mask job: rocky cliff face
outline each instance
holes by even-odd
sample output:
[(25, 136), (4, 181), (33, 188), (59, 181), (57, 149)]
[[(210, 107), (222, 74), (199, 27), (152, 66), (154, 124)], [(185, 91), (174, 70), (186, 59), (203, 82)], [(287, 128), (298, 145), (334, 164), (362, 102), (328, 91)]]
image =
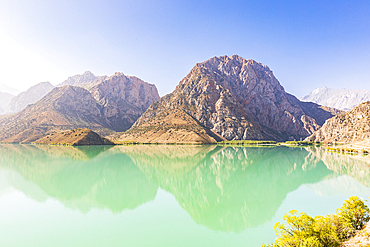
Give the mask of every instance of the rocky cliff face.
[(226, 56), (212, 58), (202, 63), (197, 64), (179, 84), (174, 91), (149, 107), (147, 111), (139, 118), (134, 127), (141, 125), (167, 109), (181, 109), (198, 121), (203, 126), (228, 140), (237, 139), (262, 139), (283, 140), (304, 138), (311, 134), (323, 124), (325, 120), (333, 116), (332, 112), (322, 108), (318, 104), (300, 102), (297, 98), (286, 93), (283, 88), (268, 67), (253, 60), (247, 60), (235, 55), (230, 57)]
[(323, 87), (325, 88), (319, 88), (314, 90), (308, 95), (304, 96), (301, 100), (307, 102), (313, 102), (325, 106), (331, 107), (345, 111), (349, 111), (350, 110), (361, 103), (365, 102), (370, 100), (370, 91), (364, 90), (340, 89), (334, 89)]
[(103, 107), (103, 115), (106, 117), (111, 129), (118, 131), (124, 131), (130, 128), (133, 124), (143, 113), (149, 106), (160, 98), (156, 87), (152, 84), (147, 83), (136, 77), (132, 76), (126, 76), (122, 73), (117, 73), (109, 77), (104, 76), (100, 77), (94, 82), (96, 84), (89, 91), (93, 96)]
[(317, 131), (312, 135), (306, 139), (311, 141), (330, 142), (342, 142), (346, 143), (353, 142), (358, 142), (370, 138), (370, 101), (368, 101), (359, 105), (353, 109), (349, 112), (338, 115), (326, 121), (324, 125)]
[(65, 81), (58, 85), (60, 87), (68, 85), (74, 86), (78, 86), (83, 87), (91, 84), (99, 77), (97, 77), (92, 73), (93, 72), (87, 71), (80, 75), (75, 75), (70, 77), (66, 80)]
[(5, 113), (5, 109), (6, 110), (8, 106), (11, 101), (15, 96), (11, 94), (7, 93), (0, 92), (0, 115)]
[(27, 105), (32, 104), (39, 100), (52, 90), (55, 87), (49, 82), (42, 82), (38, 84), (34, 86), (33, 86), (26, 91), (21, 93), (12, 99), (7, 108), (5, 112), (7, 114), (15, 113), (20, 111), (26, 107)]

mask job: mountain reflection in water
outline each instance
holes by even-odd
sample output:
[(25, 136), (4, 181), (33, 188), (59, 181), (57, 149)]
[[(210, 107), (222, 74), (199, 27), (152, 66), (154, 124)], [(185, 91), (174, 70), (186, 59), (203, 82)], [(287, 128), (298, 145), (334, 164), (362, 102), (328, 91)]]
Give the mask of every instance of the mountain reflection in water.
[[(354, 161), (346, 157), (335, 154), (328, 154), (323, 149), (275, 147), (271, 148), (248, 147), (223, 147), (210, 145), (198, 146), (146, 145), (103, 147), (72, 147), (20, 145), (0, 145), (0, 170), (13, 171), (6, 178), (9, 184), (35, 200), (45, 201), (45, 195), (56, 199), (66, 206), (86, 213), (93, 208), (106, 208), (117, 214), (126, 209), (133, 209), (155, 198), (159, 187), (171, 193), (194, 221), (211, 229), (228, 232), (238, 232), (270, 221), (288, 194), (304, 184), (314, 184), (326, 179), (335, 177), (339, 174), (345, 174), (353, 177), (365, 186), (369, 186), (369, 164), (367, 159)], [(30, 189), (29, 183), (22, 182), (14, 173), (16, 173), (40, 189)]]
[[(1, 155), (0, 159), (1, 167), (9, 168), (19, 173), (27, 180), (31, 181), (37, 185), (47, 194), (51, 197), (55, 198), (64, 204), (69, 207), (78, 209), (85, 212), (93, 207), (102, 208), (107, 208), (114, 212), (119, 212), (125, 209), (133, 209), (139, 205), (155, 198), (158, 187), (150, 182), (140, 170), (135, 165), (128, 156), (121, 152), (112, 152), (104, 147), (94, 147), (88, 148), (45, 146), (19, 145), (1, 145), (0, 148)], [(18, 184), (13, 184), (16, 189)]]

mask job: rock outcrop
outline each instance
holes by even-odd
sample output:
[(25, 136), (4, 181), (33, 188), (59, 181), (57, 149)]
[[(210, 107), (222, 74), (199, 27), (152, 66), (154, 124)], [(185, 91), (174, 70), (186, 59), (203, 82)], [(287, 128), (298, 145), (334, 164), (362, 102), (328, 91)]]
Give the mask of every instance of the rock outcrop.
[(42, 138), (38, 139), (35, 143), (40, 144), (60, 144), (76, 146), (89, 145), (113, 145), (114, 143), (96, 133), (89, 129), (86, 128), (82, 129), (75, 129), (67, 131), (61, 132), (52, 133)]
[(370, 100), (357, 106), (347, 113), (343, 113), (332, 118), (326, 121), (324, 125), (317, 131), (305, 140), (311, 141), (330, 142), (339, 142), (344, 143), (359, 142), (370, 138)]
[(313, 102), (325, 106), (331, 107), (345, 111), (349, 111), (350, 110), (361, 103), (368, 101), (370, 101), (370, 91), (366, 90), (339, 89), (334, 89), (323, 87), (325, 88), (319, 88), (314, 90), (308, 95), (304, 96), (301, 100), (307, 102)]
[(93, 82), (99, 77), (97, 77), (92, 73), (93, 72), (87, 71), (80, 75), (76, 75), (69, 77), (69, 78), (58, 85), (56, 86), (60, 87), (68, 85), (75, 86), (84, 87), (94, 83)]
[(368, 222), (363, 228), (361, 231), (357, 232), (355, 236), (344, 242), (341, 246), (342, 247), (363, 247), (370, 246), (370, 222)]
[[(230, 57), (226, 56), (212, 58), (193, 67), (189, 74), (183, 79), (172, 93), (165, 96), (149, 107), (147, 111), (139, 118), (130, 131), (134, 133), (137, 128), (163, 112), (169, 110), (180, 109), (196, 120), (199, 125), (227, 140), (240, 139), (255, 139), (284, 140), (305, 138), (318, 129), (329, 118), (333, 116), (333, 111), (313, 103), (302, 102), (292, 95), (285, 92), (283, 88), (268, 67), (253, 60), (248, 60), (235, 55)], [(131, 139), (127, 135), (122, 139)]]
[(20, 111), (26, 107), (27, 105), (32, 104), (39, 100), (52, 90), (55, 87), (49, 82), (41, 82), (31, 87), (26, 91), (19, 94), (11, 100), (5, 112), (7, 114), (15, 113)]

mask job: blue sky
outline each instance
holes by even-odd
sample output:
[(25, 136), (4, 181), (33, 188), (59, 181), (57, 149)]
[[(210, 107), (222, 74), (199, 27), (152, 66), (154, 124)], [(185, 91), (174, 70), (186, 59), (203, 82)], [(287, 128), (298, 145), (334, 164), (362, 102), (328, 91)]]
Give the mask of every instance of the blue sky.
[(98, 75), (111, 75), (117, 71), (136, 76), (156, 85), (161, 95), (170, 93), (195, 64), (216, 56), (237, 54), (247, 59), (253, 59), (269, 66), (285, 89), (296, 96), (301, 97), (318, 87), (370, 89), (370, 1), (229, 1), (177, 1), (161, 0), (157, 1), (135, 0), (121, 1), (77, 0), (0, 0), (0, 83), (22, 90), (42, 81), (49, 81), (56, 85), (71, 76), (89, 70)]

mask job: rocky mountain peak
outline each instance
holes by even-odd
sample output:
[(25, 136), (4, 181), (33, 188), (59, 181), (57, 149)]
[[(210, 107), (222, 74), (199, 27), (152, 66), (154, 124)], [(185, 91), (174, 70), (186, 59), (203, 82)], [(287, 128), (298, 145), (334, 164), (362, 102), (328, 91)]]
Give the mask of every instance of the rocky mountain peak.
[(111, 122), (115, 129), (122, 131), (126, 130), (132, 126), (132, 125), (150, 105), (160, 98), (156, 87), (152, 84), (150, 84), (134, 76), (125, 76), (123, 73), (117, 72), (115, 74), (109, 77), (99, 77), (94, 83), (95, 85), (89, 90), (93, 96), (100, 104), (104, 106), (104, 113)]
[(59, 87), (67, 85), (78, 86), (82, 87), (93, 83), (97, 78), (93, 73), (89, 71), (85, 71), (84, 73), (80, 75), (78, 74), (70, 77), (66, 80), (62, 82), (62, 83), (58, 85)]
[(151, 106), (135, 124), (134, 127), (138, 127), (168, 109), (181, 109), (198, 121), (198, 123), (215, 133), (228, 140), (239, 139), (263, 139), (278, 140), (299, 139), (304, 138), (316, 131), (325, 120), (333, 116), (331, 109), (323, 109), (317, 104), (301, 102), (295, 97), (287, 93), (273, 74), (269, 67), (261, 63), (235, 55), (229, 56), (214, 57), (202, 63), (196, 64), (187, 76), (182, 80), (171, 94), (165, 96), (159, 101)]

